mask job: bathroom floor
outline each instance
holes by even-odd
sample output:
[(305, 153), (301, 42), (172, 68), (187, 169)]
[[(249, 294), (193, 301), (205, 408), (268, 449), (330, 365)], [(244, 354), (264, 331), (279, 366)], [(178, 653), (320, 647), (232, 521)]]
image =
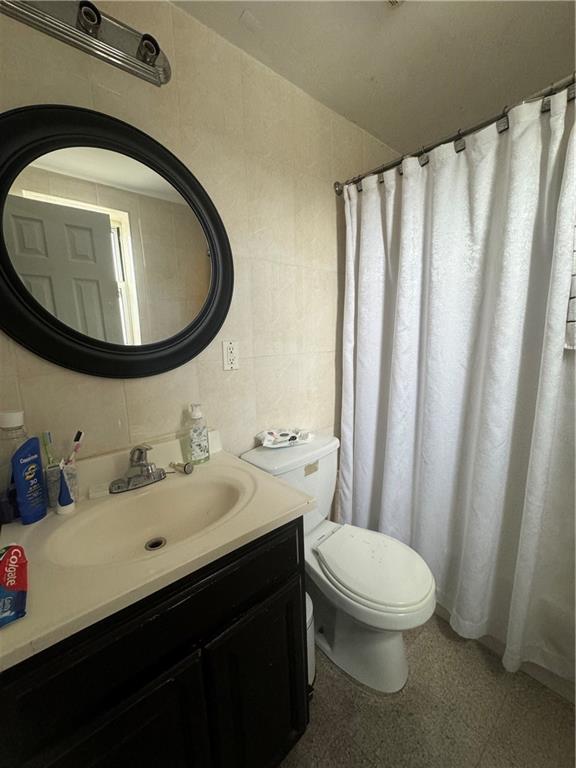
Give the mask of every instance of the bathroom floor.
[(505, 672), (498, 658), (477, 642), (462, 639), (453, 632), (447, 623), (435, 616), (425, 626), (405, 635), (411, 673), (406, 687), (396, 695), (377, 694), (352, 680), (317, 650), (317, 677), (308, 730), (282, 764), (281, 768), (462, 768), (574, 768), (574, 706), (523, 673), (512, 674)]

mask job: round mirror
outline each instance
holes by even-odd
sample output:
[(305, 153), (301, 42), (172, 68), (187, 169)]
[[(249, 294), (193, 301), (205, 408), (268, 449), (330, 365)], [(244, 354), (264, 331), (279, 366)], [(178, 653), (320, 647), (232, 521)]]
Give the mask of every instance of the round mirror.
[(146, 134), (107, 115), (78, 108), (48, 105), (18, 109), (0, 115), (0, 306), (0, 327), (33, 352), (68, 368), (101, 376), (130, 377), (151, 375), (176, 367), (199, 353), (215, 336), (226, 317), (233, 291), (233, 264), (228, 239), (218, 212), (200, 183), (176, 157)]
[(42, 155), (19, 173), (10, 188), (4, 205), (2, 227), (8, 255), (17, 274), (32, 297), (61, 322), (93, 339), (124, 345), (150, 344), (172, 337), (191, 323), (199, 314), (208, 296), (211, 274), (209, 246), (198, 218), (183, 198), (164, 178), (144, 164), (117, 152), (91, 147), (70, 147)]

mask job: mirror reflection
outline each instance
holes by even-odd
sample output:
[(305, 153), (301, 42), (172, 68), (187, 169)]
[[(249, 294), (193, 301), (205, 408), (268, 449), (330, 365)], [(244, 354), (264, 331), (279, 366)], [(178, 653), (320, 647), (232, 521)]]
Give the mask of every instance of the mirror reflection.
[(94, 339), (127, 345), (148, 344), (171, 337), (192, 322), (200, 311), (208, 295), (211, 277), (211, 264), (208, 244), (198, 219), (179, 193), (155, 171), (133, 159), (118, 153), (97, 148), (80, 147), (63, 149), (44, 155), (23, 170), (12, 184), (3, 212), (3, 234), (13, 266), (28, 290), (41, 305), (67, 325)]

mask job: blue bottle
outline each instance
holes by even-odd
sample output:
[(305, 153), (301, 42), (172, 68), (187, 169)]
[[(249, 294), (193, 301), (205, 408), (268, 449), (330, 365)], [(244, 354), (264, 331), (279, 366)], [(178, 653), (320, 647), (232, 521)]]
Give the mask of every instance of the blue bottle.
[(39, 441), (37, 437), (31, 437), (14, 452), (12, 459), (12, 473), (16, 491), (16, 502), (23, 525), (33, 523), (45, 517), (47, 509)]

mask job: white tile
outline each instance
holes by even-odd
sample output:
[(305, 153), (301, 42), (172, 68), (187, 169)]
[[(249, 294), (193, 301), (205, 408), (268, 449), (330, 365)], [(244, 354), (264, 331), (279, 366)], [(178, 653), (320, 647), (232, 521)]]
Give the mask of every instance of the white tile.
[(254, 437), (258, 431), (255, 403), (256, 393), (252, 360), (245, 359), (239, 370), (223, 371), (221, 364), (215, 361), (199, 359), (198, 365), (199, 375), (199, 398), (209, 426), (220, 431), (224, 449), (237, 455), (255, 446)]
[(244, 359), (253, 357), (253, 316), (257, 302), (253, 294), (252, 265), (249, 260), (238, 258), (234, 259), (234, 285), (231, 306), (222, 327), (212, 342), (200, 354), (199, 361), (209, 361), (222, 362), (222, 340), (231, 340), (239, 342), (240, 348), (240, 366), (244, 365)]
[(16, 343), (3, 332), (0, 330), (0, 376), (5, 376), (14, 375), (16, 372)]
[(295, 145), (294, 150), (294, 165), (297, 172), (306, 173), (324, 179), (329, 183), (332, 177), (331, 160), (332, 132), (331, 122), (333, 113), (329, 109), (298, 89), (294, 89), (292, 101), (292, 107), (294, 114)]
[(334, 352), (337, 346), (338, 320), (338, 285), (339, 277), (338, 272), (310, 269), (305, 272), (303, 281), (302, 350), (306, 352)]
[(338, 248), (336, 220), (338, 202), (331, 184), (325, 180), (321, 180), (306, 174), (298, 174), (295, 179), (295, 262), (307, 267), (319, 267), (336, 271), (338, 267)]
[(146, 133), (172, 152), (176, 152), (180, 144), (180, 127), (178, 93), (175, 83), (171, 82), (160, 88), (115, 68), (112, 85), (102, 84), (101, 79), (92, 81), (91, 90), (94, 109), (126, 122)]
[(303, 283), (304, 270), (300, 267), (264, 261), (254, 261), (252, 266), (253, 326), (253, 347), (255, 356), (262, 356), (297, 353), (302, 349), (302, 335), (304, 306)]
[(61, 369), (51, 372), (21, 379), (20, 388), (28, 433), (36, 434), (49, 429), (52, 433), (56, 453), (63, 454), (71, 449), (71, 442), (76, 431), (81, 428), (85, 433), (82, 452), (85, 456), (103, 453), (128, 444), (129, 440), (127, 419), (124, 401), (122, 381), (89, 376)]
[(33, 379), (39, 376), (52, 375), (57, 375), (67, 370), (29, 351), (23, 347), (16, 344), (14, 348), (17, 373), (20, 381), (25, 381), (29, 379)]
[(254, 375), (256, 391), (256, 413), (260, 431), (272, 427), (289, 427), (300, 426), (296, 421), (303, 395), (300, 383), (300, 368), (298, 355), (279, 355), (268, 357), (254, 358)]
[(198, 401), (199, 395), (198, 374), (196, 361), (191, 361), (175, 369), (156, 376), (126, 380), (124, 384), (129, 425), (130, 443), (134, 444), (160, 437), (176, 434), (182, 430), (185, 423), (183, 419), (185, 410), (190, 403)]
[(234, 135), (217, 135), (208, 128), (183, 121), (181, 131), (182, 139), (178, 154), (179, 158), (193, 174), (208, 194), (227, 230), (240, 228), (243, 233), (247, 212), (247, 192), (245, 156), (240, 138)]
[(0, 374), (0, 411), (20, 410), (22, 407), (20, 396), (18, 380), (15, 374), (9, 375)]
[(323, 428), (333, 423), (337, 417), (336, 410), (336, 371), (335, 354), (331, 352), (325, 353), (307, 353), (299, 356), (300, 372), (300, 385), (302, 389), (302, 397), (298, 415), (299, 424), (312, 429)]
[(295, 248), (295, 180), (293, 172), (281, 163), (273, 161), (253, 160), (247, 168), (248, 177), (245, 216), (245, 225), (247, 256), (256, 259), (263, 259), (291, 264), (297, 263)]
[(242, 86), (243, 90), (244, 130), (247, 151), (251, 156), (282, 163), (290, 167), (295, 162), (296, 140), (296, 126), (297, 116), (294, 109), (294, 87), (262, 64), (250, 59), (244, 69)]

